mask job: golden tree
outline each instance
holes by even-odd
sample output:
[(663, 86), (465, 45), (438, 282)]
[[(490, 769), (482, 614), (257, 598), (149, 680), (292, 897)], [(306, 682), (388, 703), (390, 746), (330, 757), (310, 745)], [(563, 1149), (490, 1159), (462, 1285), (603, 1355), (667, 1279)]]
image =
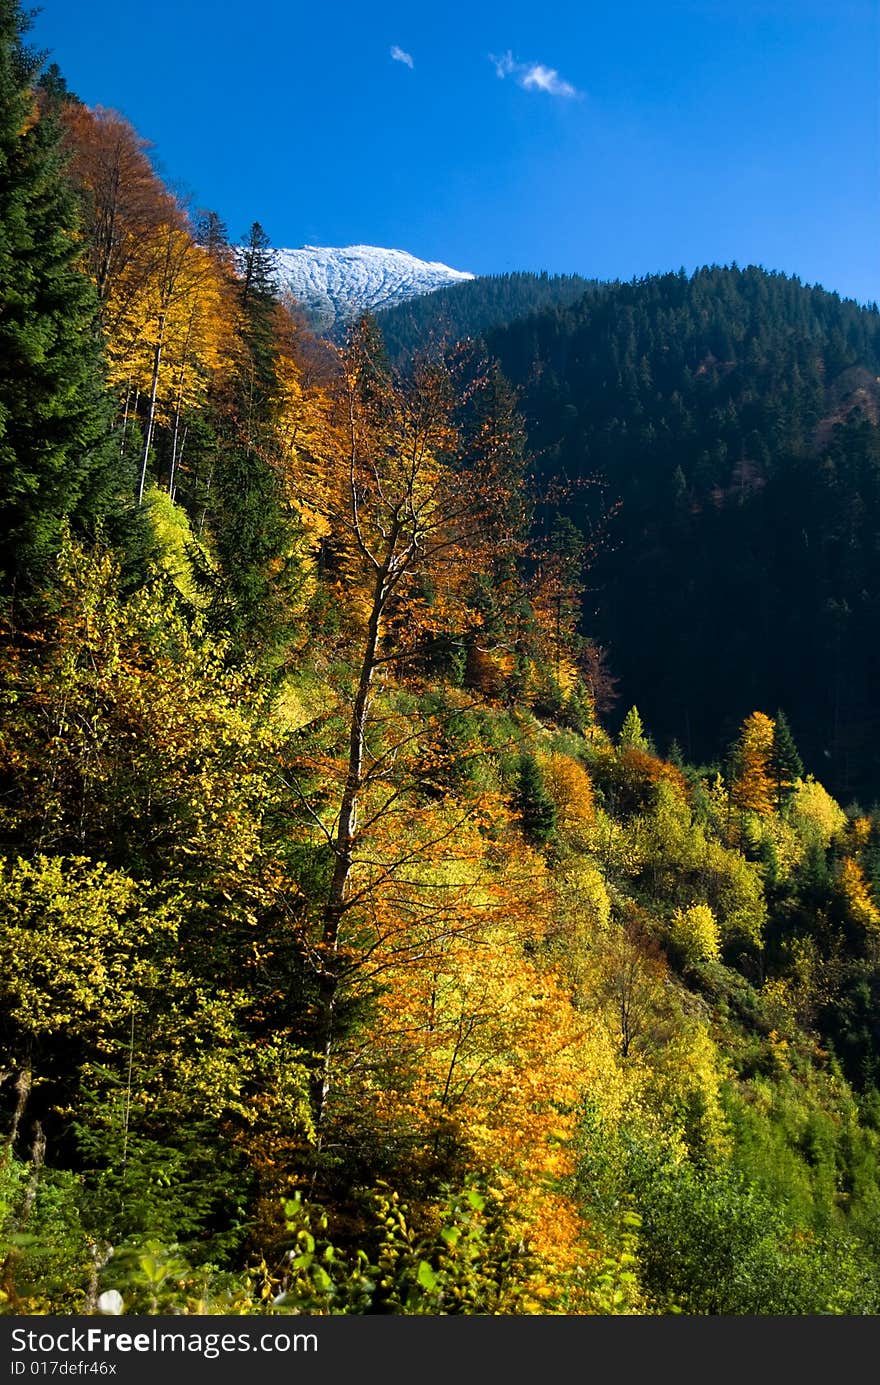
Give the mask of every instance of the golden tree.
[(139, 281), (132, 286), (125, 271), (115, 280), (110, 298), (113, 326), (107, 337), (110, 381), (126, 387), (126, 401), (133, 389), (146, 400), (144, 436), (140, 470), (139, 501), (143, 496), (148, 460), (156, 422), (173, 423), (170, 491), (179, 459), (181, 418), (184, 408), (203, 399), (211, 376), (231, 363), (235, 315), (229, 287), (214, 257), (193, 242), (189, 233), (169, 223), (157, 228), (150, 237), (149, 273), (142, 264), (134, 269)]
[(775, 788), (771, 760), (773, 748), (774, 722), (762, 712), (754, 711), (744, 722), (733, 754), (733, 778), (731, 788), (731, 801), (738, 809), (767, 816), (774, 812)]
[(463, 819), (479, 812), (478, 801), (434, 830), (423, 797), (449, 756), (444, 746), (444, 715), (423, 718), (400, 693), (425, 642), (443, 631), (462, 634), (480, 625), (480, 615), (469, 601), (475, 573), (491, 571), (502, 554), (516, 551), (520, 539), (510, 518), (516, 513), (503, 438), (470, 431), (466, 415), (487, 378), (438, 357), (418, 359), (408, 380), (397, 379), (384, 365), (370, 326), (362, 326), (340, 358), (332, 421), (289, 486), (328, 529), (323, 545), (326, 580), (338, 598), (338, 703), (334, 713), (345, 723), (344, 745), (299, 760), (291, 775), (314, 828), (330, 853), (329, 878), (319, 908), (318, 941), (314, 952), (319, 988), (317, 1039), (323, 1067), (317, 1103), (319, 1124), (327, 1102), (340, 986), (379, 933), (386, 935), (389, 899), (403, 932), (418, 918), (436, 933), (445, 933), (456, 913), (450, 902), (438, 910), (428, 904), (430, 891), (420, 887), (414, 865), (454, 840)]

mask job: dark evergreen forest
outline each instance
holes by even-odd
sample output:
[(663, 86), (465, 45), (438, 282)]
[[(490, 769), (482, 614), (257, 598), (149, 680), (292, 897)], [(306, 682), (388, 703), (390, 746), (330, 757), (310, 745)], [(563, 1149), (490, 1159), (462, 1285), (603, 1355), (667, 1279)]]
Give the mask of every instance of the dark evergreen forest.
[[(500, 312), (485, 340), (519, 394), (540, 489), (571, 489), (562, 511), (590, 540), (604, 516), (614, 515), (591, 569), (581, 631), (609, 650), (625, 707), (636, 698), (660, 745), (679, 744), (691, 760), (719, 761), (751, 706), (785, 707), (811, 770), (843, 796), (873, 802), (880, 790), (880, 672), (876, 641), (880, 595), (880, 431), (880, 314), (781, 274), (717, 267), (589, 288), (577, 301), (511, 322)], [(482, 298), (479, 283), (458, 287), (459, 299)], [(560, 506), (542, 511), (547, 533)]]
[(490, 329), (525, 318), (547, 309), (561, 308), (577, 301), (589, 289), (600, 292), (602, 285), (578, 275), (550, 275), (546, 273), (516, 272), (482, 277), (467, 282), (448, 286), (378, 313), (377, 317), (390, 357), (402, 363), (430, 339), (454, 343), (465, 338), (481, 337)]

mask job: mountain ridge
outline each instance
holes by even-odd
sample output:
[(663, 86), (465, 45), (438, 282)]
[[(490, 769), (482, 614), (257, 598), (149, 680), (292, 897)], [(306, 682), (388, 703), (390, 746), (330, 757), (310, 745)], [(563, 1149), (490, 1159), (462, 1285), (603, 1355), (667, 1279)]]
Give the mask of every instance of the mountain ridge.
[(573, 304), (489, 331), (485, 345), (518, 395), (540, 484), (575, 483), (582, 486), (562, 508), (587, 540), (607, 507), (614, 511), (613, 536), (594, 557), (583, 612), (583, 631), (610, 651), (625, 707), (634, 700), (661, 745), (676, 741), (690, 758), (709, 761), (721, 753), (751, 706), (782, 707), (794, 726), (805, 762), (839, 796), (873, 802), (880, 788), (880, 725), (875, 694), (880, 672), (874, 634), (880, 602), (880, 565), (876, 537), (880, 524), (880, 313), (779, 272), (716, 265), (689, 275), (671, 273), (589, 291)]
[(423, 260), (406, 251), (362, 244), (339, 247), (304, 245), (296, 249), (282, 248), (274, 252), (275, 273), (279, 288), (290, 293), (301, 306), (314, 330), (330, 334), (365, 311), (377, 312), (446, 286), (472, 280), (475, 276), (468, 271), (457, 270), (439, 261)]

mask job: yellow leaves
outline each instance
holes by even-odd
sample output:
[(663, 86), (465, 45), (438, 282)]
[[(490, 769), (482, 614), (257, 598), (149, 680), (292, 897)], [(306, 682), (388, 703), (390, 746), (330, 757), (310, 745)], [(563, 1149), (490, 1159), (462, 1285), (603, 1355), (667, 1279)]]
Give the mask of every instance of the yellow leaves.
[[(456, 820), (460, 805), (451, 802), (382, 826), (382, 833), (395, 833), (400, 857), (409, 845), (415, 854), (394, 880), (375, 880), (369, 903), (344, 925), (354, 950), (345, 954), (367, 982), (378, 981), (372, 1020), (355, 1040), (338, 1042), (334, 1104), (340, 1122), (357, 1111), (386, 1149), (420, 1150), (422, 1159), (448, 1160), (457, 1148), (470, 1166), (490, 1170), (510, 1201), (519, 1225), (559, 1274), (583, 1255), (578, 1218), (557, 1187), (572, 1171), (572, 1142), (584, 1085), (600, 1081), (614, 1059), (611, 1044), (590, 1015), (574, 1010), (567, 990), (540, 955), (551, 903), (543, 861), (512, 836), (499, 853), (471, 820)], [(375, 861), (386, 860), (391, 840), (374, 837)], [(353, 871), (352, 888), (356, 895), (368, 865)], [(444, 824), (455, 830), (442, 841)], [(489, 799), (482, 805), (491, 822)]]
[(613, 875), (635, 876), (642, 870), (648, 859), (648, 844), (644, 839), (644, 833), (630, 829), (616, 818), (600, 809), (596, 815), (596, 821), (592, 836), (593, 850), (608, 872)]
[(826, 849), (846, 825), (846, 814), (813, 775), (797, 781), (790, 808), (789, 820), (797, 833), (806, 844), (816, 844)]
[(167, 492), (156, 487), (147, 487), (144, 498), (144, 511), (153, 533), (158, 551), (158, 562), (187, 601), (196, 607), (204, 604), (204, 598), (194, 582), (189, 552), (194, 540), (188, 517), (185, 511), (173, 502)]
[[(249, 863), (259, 854), (259, 825), (253, 811), (267, 785), (258, 768), (263, 755), (257, 708), (248, 709), (240, 695), (242, 677), (223, 669), (222, 651), (206, 641), (197, 649), (179, 615), (143, 591), (123, 601), (114, 593), (115, 575), (111, 561), (99, 553), (90, 561), (73, 545), (61, 555), (56, 612), (39, 649), (29, 649), (26, 663), (14, 643), (0, 647), (0, 668), (5, 686), (18, 683), (15, 703), (3, 702), (8, 732), (0, 747), (0, 760), (10, 780), (3, 808), (7, 830), (39, 833), (38, 841), (54, 851), (94, 850), (101, 856), (109, 843), (132, 867), (160, 859), (166, 875), (184, 862), (189, 873), (196, 857), (200, 871), (216, 870), (217, 887), (251, 878)], [(14, 768), (5, 757), (14, 743), (19, 761)], [(43, 773), (48, 753), (52, 756), (52, 776)]]
[(775, 871), (780, 881), (789, 878), (794, 867), (800, 863), (804, 856), (805, 844), (802, 837), (795, 829), (788, 815), (784, 817), (776, 815), (759, 820), (760, 842), (771, 848)]
[[(416, 1077), (406, 1092), (406, 1107), (388, 1115), (399, 1121), (403, 1116), (429, 1131), (450, 1120), (480, 1166), (501, 1168), (537, 1180), (566, 1172), (570, 1164), (561, 1141), (570, 1137), (581, 1077), (579, 1036), (575, 1025), (566, 1032), (566, 1015), (572, 1013), (553, 981), (525, 958), (516, 940), (499, 936), (490, 924), (480, 935), (451, 937), (439, 957), (435, 953), (423, 971), (412, 961), (408, 973), (395, 973), (381, 1000), (379, 1028), (373, 1039), (374, 1054), (393, 1046), (395, 1062), (400, 1064), (403, 1048), (409, 1050), (407, 1065)], [(548, 1144), (548, 1130), (555, 1134)]]
[(591, 857), (578, 853), (566, 858), (553, 872), (553, 883), (560, 913), (570, 922), (571, 929), (588, 936), (596, 932), (603, 932), (609, 926), (611, 906), (611, 901), (604, 875), (597, 864)]
[(872, 823), (871, 818), (865, 815), (860, 815), (854, 819), (850, 825), (850, 840), (854, 849), (857, 853), (869, 844), (872, 833)]
[(330, 516), (336, 512), (340, 503), (332, 482), (333, 453), (342, 443), (333, 414), (333, 401), (326, 389), (316, 383), (307, 387), (292, 343), (282, 340), (275, 358), (276, 389), (274, 399), (273, 433), (288, 500), (302, 520), (309, 546), (314, 548), (334, 530)]
[(174, 912), (151, 901), (148, 892), (125, 874), (81, 859), (40, 858), (32, 862), (4, 863), (0, 884), (0, 972), (5, 1011), (21, 1032), (32, 1036), (65, 1033), (82, 1039), (118, 1022), (130, 1012), (140, 989), (157, 983), (159, 972), (156, 948), (165, 948), (176, 932)]
[(721, 1100), (721, 1086), (727, 1074), (727, 1065), (708, 1032), (705, 1020), (690, 1018), (678, 1026), (656, 1061), (647, 1086), (648, 1098), (658, 1102), (667, 1119), (678, 1124), (678, 1133), (691, 1154), (703, 1163), (718, 1163), (730, 1150), (730, 1133)]
[(609, 1037), (616, 1045), (621, 1058), (628, 1060), (635, 1056), (656, 1052), (668, 1038), (667, 966), (656, 949), (649, 946), (647, 938), (631, 928), (618, 925), (597, 939), (595, 950), (595, 966), (592, 1002)]
[(553, 918), (548, 930), (548, 942), (554, 963), (569, 989), (572, 1002), (577, 1005), (588, 1004), (596, 983), (595, 953), (601, 937), (611, 926), (611, 899), (602, 873), (592, 858), (579, 854), (573, 854), (554, 869), (552, 879), (554, 897)]
[(581, 764), (570, 756), (556, 752), (541, 761), (544, 784), (557, 810), (556, 825), (561, 837), (572, 844), (583, 844), (587, 834), (587, 829), (595, 822), (595, 809), (592, 786), (588, 773)]
[(774, 811), (774, 789), (770, 763), (774, 734), (774, 722), (762, 712), (754, 711), (743, 724), (735, 754), (736, 770), (731, 790), (732, 801), (739, 809), (769, 816)]
[(687, 909), (678, 908), (673, 913), (669, 928), (670, 940), (689, 964), (716, 961), (720, 959), (719, 931), (716, 919), (710, 907), (704, 903), (698, 903)]
[(874, 901), (860, 865), (852, 857), (847, 857), (840, 863), (839, 882), (850, 918), (861, 928), (876, 935), (880, 925), (880, 911)]
[(214, 259), (193, 241), (186, 231), (171, 224), (157, 226), (125, 260), (124, 266), (109, 287), (107, 351), (110, 383), (129, 392), (148, 394), (156, 382), (156, 421), (169, 422), (175, 410), (200, 400), (212, 375), (231, 368), (236, 315), (230, 288)]

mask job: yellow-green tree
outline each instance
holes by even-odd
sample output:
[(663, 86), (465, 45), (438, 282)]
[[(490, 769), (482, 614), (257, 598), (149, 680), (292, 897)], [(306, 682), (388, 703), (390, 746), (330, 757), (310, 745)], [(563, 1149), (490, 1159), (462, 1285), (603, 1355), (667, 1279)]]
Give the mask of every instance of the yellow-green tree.
[(774, 810), (776, 794), (772, 764), (774, 737), (774, 722), (765, 714), (755, 710), (744, 722), (732, 756), (731, 800), (734, 806), (743, 811), (756, 813), (763, 816), (771, 814)]
[[(467, 380), (439, 358), (421, 358), (408, 382), (395, 379), (382, 360), (370, 326), (360, 329), (340, 361), (334, 426), (327, 436), (325, 453), (303, 477), (306, 504), (326, 519), (330, 532), (325, 547), (341, 615), (340, 654), (350, 671), (337, 712), (345, 721), (345, 748), (334, 767), (325, 759), (320, 773), (328, 811), (311, 815), (330, 852), (329, 878), (319, 907), (318, 978), (318, 1047), (324, 1064), (318, 1097), (319, 1126), (328, 1099), (341, 976), (366, 910), (374, 909), (381, 890), (391, 890), (422, 847), (398, 839), (388, 856), (375, 856), (375, 838), (411, 804), (413, 785), (430, 776), (438, 755), (437, 727), (402, 709), (394, 713), (393, 685), (405, 676), (422, 641), (436, 633), (480, 620), (467, 603), (473, 574), (519, 540), (498, 517), (509, 513), (510, 478), (505, 474), (503, 448), (476, 445), (458, 421), (463, 402), (481, 383)], [(369, 863), (366, 884), (359, 876), (359, 862)]]

